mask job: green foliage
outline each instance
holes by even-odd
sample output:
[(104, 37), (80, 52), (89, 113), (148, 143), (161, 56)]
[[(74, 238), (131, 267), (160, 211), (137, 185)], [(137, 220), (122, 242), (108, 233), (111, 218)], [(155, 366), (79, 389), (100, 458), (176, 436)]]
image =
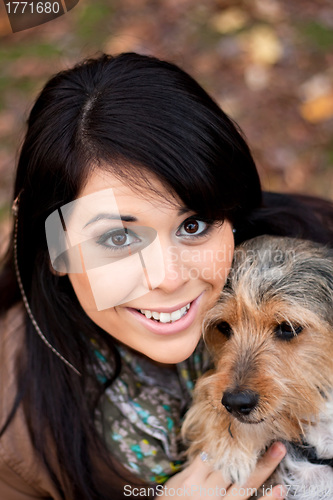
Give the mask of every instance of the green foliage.
[(97, 1), (97, 2), (85, 4), (83, 2), (79, 11), (79, 15), (76, 26), (76, 34), (86, 42), (90, 42), (94, 45), (99, 45), (104, 40), (108, 33), (108, 23), (109, 23), (113, 13), (113, 8), (111, 5), (101, 1)]
[(300, 26), (300, 30), (301, 34), (313, 44), (317, 48), (326, 52), (332, 49), (333, 45), (333, 30), (315, 21), (311, 21), (304, 24)]
[(49, 43), (42, 43), (38, 40), (33, 40), (29, 43), (19, 44), (9, 44), (1, 48), (0, 49), (0, 60), (1, 64), (8, 62), (15, 61), (19, 59), (31, 58), (34, 57), (44, 59), (54, 58), (58, 57), (61, 53), (61, 49), (55, 44)]

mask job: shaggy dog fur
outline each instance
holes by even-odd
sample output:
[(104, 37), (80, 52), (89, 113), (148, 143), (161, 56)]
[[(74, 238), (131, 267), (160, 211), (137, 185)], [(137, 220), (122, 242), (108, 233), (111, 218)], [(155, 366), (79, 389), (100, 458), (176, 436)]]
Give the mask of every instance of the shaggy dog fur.
[(286, 238), (262, 236), (246, 242), (236, 249), (232, 270), (218, 303), (208, 312), (204, 325), (206, 343), (213, 356), (215, 368), (199, 379), (196, 385), (193, 405), (188, 412), (183, 427), (183, 436), (190, 442), (189, 451), (190, 460), (202, 451), (206, 452), (211, 463), (230, 481), (241, 485), (245, 483), (254, 469), (258, 459), (273, 441), (280, 440), (286, 444), (288, 453), (267, 484), (285, 484), (289, 492), (287, 497), (294, 500), (333, 499), (333, 250), (308, 241)]

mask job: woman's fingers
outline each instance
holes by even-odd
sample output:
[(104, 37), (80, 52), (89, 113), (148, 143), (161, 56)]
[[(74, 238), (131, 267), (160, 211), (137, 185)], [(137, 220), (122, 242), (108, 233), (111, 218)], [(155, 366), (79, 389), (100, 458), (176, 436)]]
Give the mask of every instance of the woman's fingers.
[(202, 500), (202, 498), (220, 498), (225, 496), (231, 484), (224, 479), (220, 471), (213, 471), (209, 464), (203, 462), (200, 456), (197, 456), (193, 461), (193, 462), (180, 472), (171, 477), (165, 484), (164, 496), (161, 498), (166, 498), (171, 495), (169, 491), (179, 491), (179, 495), (174, 498), (182, 497), (191, 500)]
[(285, 493), (282, 486), (276, 486), (271, 489), (270, 485), (262, 486), (271, 475), (287, 451), (282, 443), (277, 442), (271, 447), (259, 461), (254, 472), (243, 487), (228, 483), (222, 476), (221, 471), (213, 471), (209, 463), (204, 463), (200, 456), (197, 456), (190, 465), (169, 479), (165, 485), (165, 497), (167, 497), (170, 489), (176, 492), (178, 487), (181, 492), (180, 496), (194, 500), (201, 498), (207, 494), (211, 497), (216, 498), (223, 498), (226, 500), (244, 500), (249, 499), (253, 494), (255, 497), (257, 492), (261, 494), (263, 499), (281, 499), (285, 498)]
[(200, 456), (201, 455), (197, 455), (190, 465), (185, 469), (186, 471), (191, 477), (196, 478), (198, 484), (201, 484), (205, 482), (210, 474), (211, 471), (209, 467), (206, 466), (203, 462)]
[(286, 453), (286, 448), (283, 444), (279, 442), (275, 442), (267, 451), (258, 461), (256, 468), (254, 472), (249, 479), (247, 483), (251, 482), (250, 483), (256, 487), (258, 487), (263, 484), (276, 468)]
[(213, 484), (225, 490), (227, 490), (230, 485), (222, 476), (221, 472), (217, 471), (213, 471), (209, 464), (203, 462), (199, 454), (195, 458), (192, 463), (185, 468), (182, 472), (177, 474), (178, 478), (182, 473), (187, 478), (191, 478), (194, 482), (194, 486), (199, 485), (209, 485)]

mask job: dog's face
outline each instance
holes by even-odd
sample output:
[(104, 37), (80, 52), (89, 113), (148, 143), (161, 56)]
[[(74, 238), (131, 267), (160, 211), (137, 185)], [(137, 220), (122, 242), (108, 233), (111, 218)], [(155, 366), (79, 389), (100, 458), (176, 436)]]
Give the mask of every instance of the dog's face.
[(229, 432), (240, 424), (252, 424), (249, 429), (268, 427), (273, 436), (290, 440), (297, 440), (303, 432), (303, 426), (314, 420), (327, 395), (333, 389), (333, 251), (309, 242), (288, 238), (260, 237), (247, 242), (236, 250), (234, 262), (229, 279), (218, 303), (208, 314), (205, 323), (205, 337), (207, 345), (214, 357), (216, 370), (201, 381), (198, 388), (200, 401), (206, 400), (210, 409), (223, 427), (229, 426)]

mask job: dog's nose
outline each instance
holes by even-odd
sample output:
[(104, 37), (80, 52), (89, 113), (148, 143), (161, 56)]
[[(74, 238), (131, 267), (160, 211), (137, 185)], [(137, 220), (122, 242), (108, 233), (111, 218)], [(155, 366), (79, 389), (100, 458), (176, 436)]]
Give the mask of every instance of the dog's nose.
[(259, 400), (259, 395), (253, 391), (247, 390), (249, 391), (227, 391), (224, 393), (221, 401), (223, 406), (227, 409), (228, 412), (238, 414), (244, 415), (248, 415), (257, 405)]

